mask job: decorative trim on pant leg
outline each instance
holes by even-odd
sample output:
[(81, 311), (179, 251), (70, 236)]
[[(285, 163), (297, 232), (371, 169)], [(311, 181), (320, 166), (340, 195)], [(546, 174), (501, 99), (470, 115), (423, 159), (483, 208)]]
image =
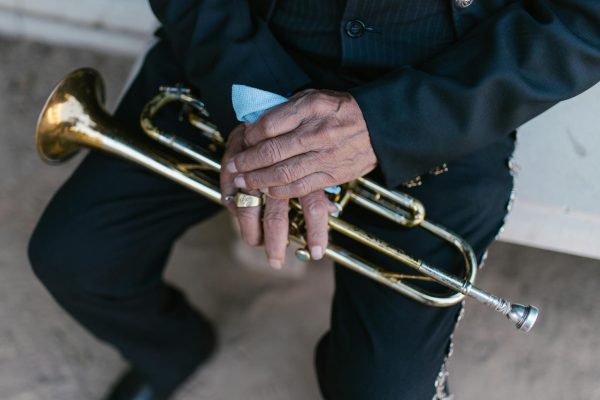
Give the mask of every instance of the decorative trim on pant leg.
[(449, 372), (447, 366), (448, 361), (454, 352), (454, 344), (453, 340), (456, 329), (464, 315), (465, 306), (465, 302), (463, 301), (459, 312), (456, 319), (452, 335), (451, 333), (446, 355), (443, 361), (439, 372), (434, 384), (435, 390), (435, 394), (431, 400), (454, 400), (454, 395), (449, 393), (448, 388), (448, 382)]
[[(455, 331), (464, 315), (465, 309), (465, 304), (464, 300), (461, 304), (461, 308), (456, 320), (453, 332), (450, 336), (450, 340), (447, 353), (443, 361), (439, 372), (434, 384), (436, 392), (432, 399), (433, 400), (455, 400), (455, 396), (448, 391), (448, 383), (449, 373), (447, 365), (449, 359), (452, 355), (454, 350), (454, 344), (453, 340)], [(501, 225), (495, 237), (496, 240), (503, 231), (506, 219), (512, 208), (516, 195), (514, 179), (519, 169), (518, 165), (514, 162), (512, 154), (507, 161), (507, 166), (513, 179), (512, 186), (506, 208), (506, 212)], [(488, 250), (486, 249), (478, 266), (478, 269), (482, 269), (484, 266), (488, 256)]]

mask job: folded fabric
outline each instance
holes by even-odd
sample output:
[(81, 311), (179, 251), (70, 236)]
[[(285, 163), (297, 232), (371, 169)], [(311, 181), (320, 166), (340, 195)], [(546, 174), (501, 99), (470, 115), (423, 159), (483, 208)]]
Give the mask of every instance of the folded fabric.
[(232, 104), (238, 120), (244, 122), (254, 123), (264, 112), (273, 107), (288, 101), (286, 98), (277, 94), (244, 85), (234, 84), (232, 87)]

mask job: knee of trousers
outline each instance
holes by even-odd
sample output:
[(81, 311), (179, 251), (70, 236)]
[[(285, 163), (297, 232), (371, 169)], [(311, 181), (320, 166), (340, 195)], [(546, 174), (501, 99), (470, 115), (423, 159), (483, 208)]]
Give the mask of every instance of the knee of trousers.
[(394, 400), (398, 399), (409, 400), (431, 400), (435, 392), (435, 381), (442, 364), (437, 360), (430, 365), (420, 357), (405, 357), (401, 354), (389, 354), (384, 356), (374, 357), (369, 360), (364, 358), (355, 362), (347, 362), (343, 365), (317, 372), (322, 392), (326, 400)]
[(30, 264), (34, 273), (43, 284), (50, 289), (55, 287), (59, 284), (67, 287), (71, 283), (64, 280), (69, 275), (67, 272), (69, 268), (62, 265), (58, 259), (57, 254), (69, 246), (66, 239), (60, 235), (51, 233), (46, 227), (42, 221), (40, 221), (33, 232), (29, 241), (27, 250)]
[(87, 280), (93, 279), (85, 270), (89, 272), (96, 265), (103, 262), (102, 252), (95, 249), (81, 237), (81, 232), (77, 233), (64, 226), (46, 221), (42, 218), (31, 235), (28, 245), (28, 256), (33, 272), (42, 283), (52, 292), (70, 290), (82, 285)]

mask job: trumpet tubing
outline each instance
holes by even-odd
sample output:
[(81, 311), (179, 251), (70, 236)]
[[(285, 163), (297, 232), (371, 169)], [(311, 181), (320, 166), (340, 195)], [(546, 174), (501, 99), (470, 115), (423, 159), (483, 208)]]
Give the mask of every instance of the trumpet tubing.
[[(36, 145), (41, 158), (49, 163), (60, 163), (71, 157), (82, 147), (108, 152), (136, 163), (198, 193), (216, 203), (221, 202), (217, 172), (221, 170), (218, 155), (224, 141), (216, 127), (204, 119), (209, 116), (202, 102), (191, 96), (189, 91), (179, 88), (165, 88), (146, 105), (140, 117), (141, 126), (148, 136), (133, 135), (117, 123), (103, 107), (104, 89), (99, 73), (91, 69), (79, 69), (67, 75), (56, 87), (48, 99), (39, 117), (36, 132)], [(336, 262), (384, 285), (410, 298), (431, 306), (446, 307), (459, 303), (467, 296), (474, 298), (499, 312), (512, 321), (519, 330), (527, 332), (534, 326), (538, 313), (537, 307), (514, 304), (474, 286), (478, 260), (469, 244), (448, 230), (425, 219), (425, 210), (419, 201), (403, 193), (389, 190), (365, 178), (360, 178), (345, 185), (335, 200), (341, 211), (350, 202), (406, 227), (424, 229), (444, 240), (462, 254), (465, 264), (465, 273), (461, 279), (413, 257), (336, 216), (329, 216), (329, 228), (379, 252), (415, 270), (419, 274), (411, 275), (388, 272), (331, 242), (324, 254)], [(189, 122), (201, 131), (208, 142), (206, 148), (158, 128), (153, 123), (152, 118), (163, 106), (172, 102), (181, 102), (187, 106)], [(300, 259), (310, 260), (306, 245), (302, 210), (297, 201), (293, 201), (290, 213), (290, 241), (301, 245), (296, 254)], [(434, 281), (450, 289), (451, 293), (446, 295), (430, 293), (409, 282), (417, 280)]]

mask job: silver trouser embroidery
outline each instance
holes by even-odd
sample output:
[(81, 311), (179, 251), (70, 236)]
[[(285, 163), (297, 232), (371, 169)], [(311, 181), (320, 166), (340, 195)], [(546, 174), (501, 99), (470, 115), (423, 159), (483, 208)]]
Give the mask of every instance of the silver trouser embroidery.
[(465, 302), (463, 301), (459, 312), (457, 316), (453, 332), (450, 337), (447, 353), (443, 361), (439, 372), (434, 384), (436, 392), (432, 399), (433, 400), (454, 400), (454, 396), (448, 392), (447, 384), (449, 375), (447, 364), (449, 359), (452, 355), (454, 350), (454, 344), (453, 340), (456, 329), (460, 321), (463, 317), (465, 308)]
[[(439, 372), (434, 383), (435, 389), (436, 390), (432, 400), (454, 400), (454, 395), (448, 392), (448, 381), (449, 373), (447, 365), (449, 358), (452, 356), (454, 348), (454, 344), (453, 340), (456, 329), (465, 312), (465, 302), (463, 301), (461, 305), (461, 308), (457, 317), (453, 332), (450, 336), (450, 341), (447, 353), (443, 361)], [(512, 188), (506, 208), (506, 214), (501, 226), (495, 238), (496, 239), (504, 230), (505, 221), (512, 208), (515, 198), (515, 192), (514, 179), (519, 169), (518, 165), (514, 161), (512, 155), (506, 163), (513, 180)], [(486, 249), (479, 264), (479, 269), (482, 269), (488, 257), (488, 252)]]

